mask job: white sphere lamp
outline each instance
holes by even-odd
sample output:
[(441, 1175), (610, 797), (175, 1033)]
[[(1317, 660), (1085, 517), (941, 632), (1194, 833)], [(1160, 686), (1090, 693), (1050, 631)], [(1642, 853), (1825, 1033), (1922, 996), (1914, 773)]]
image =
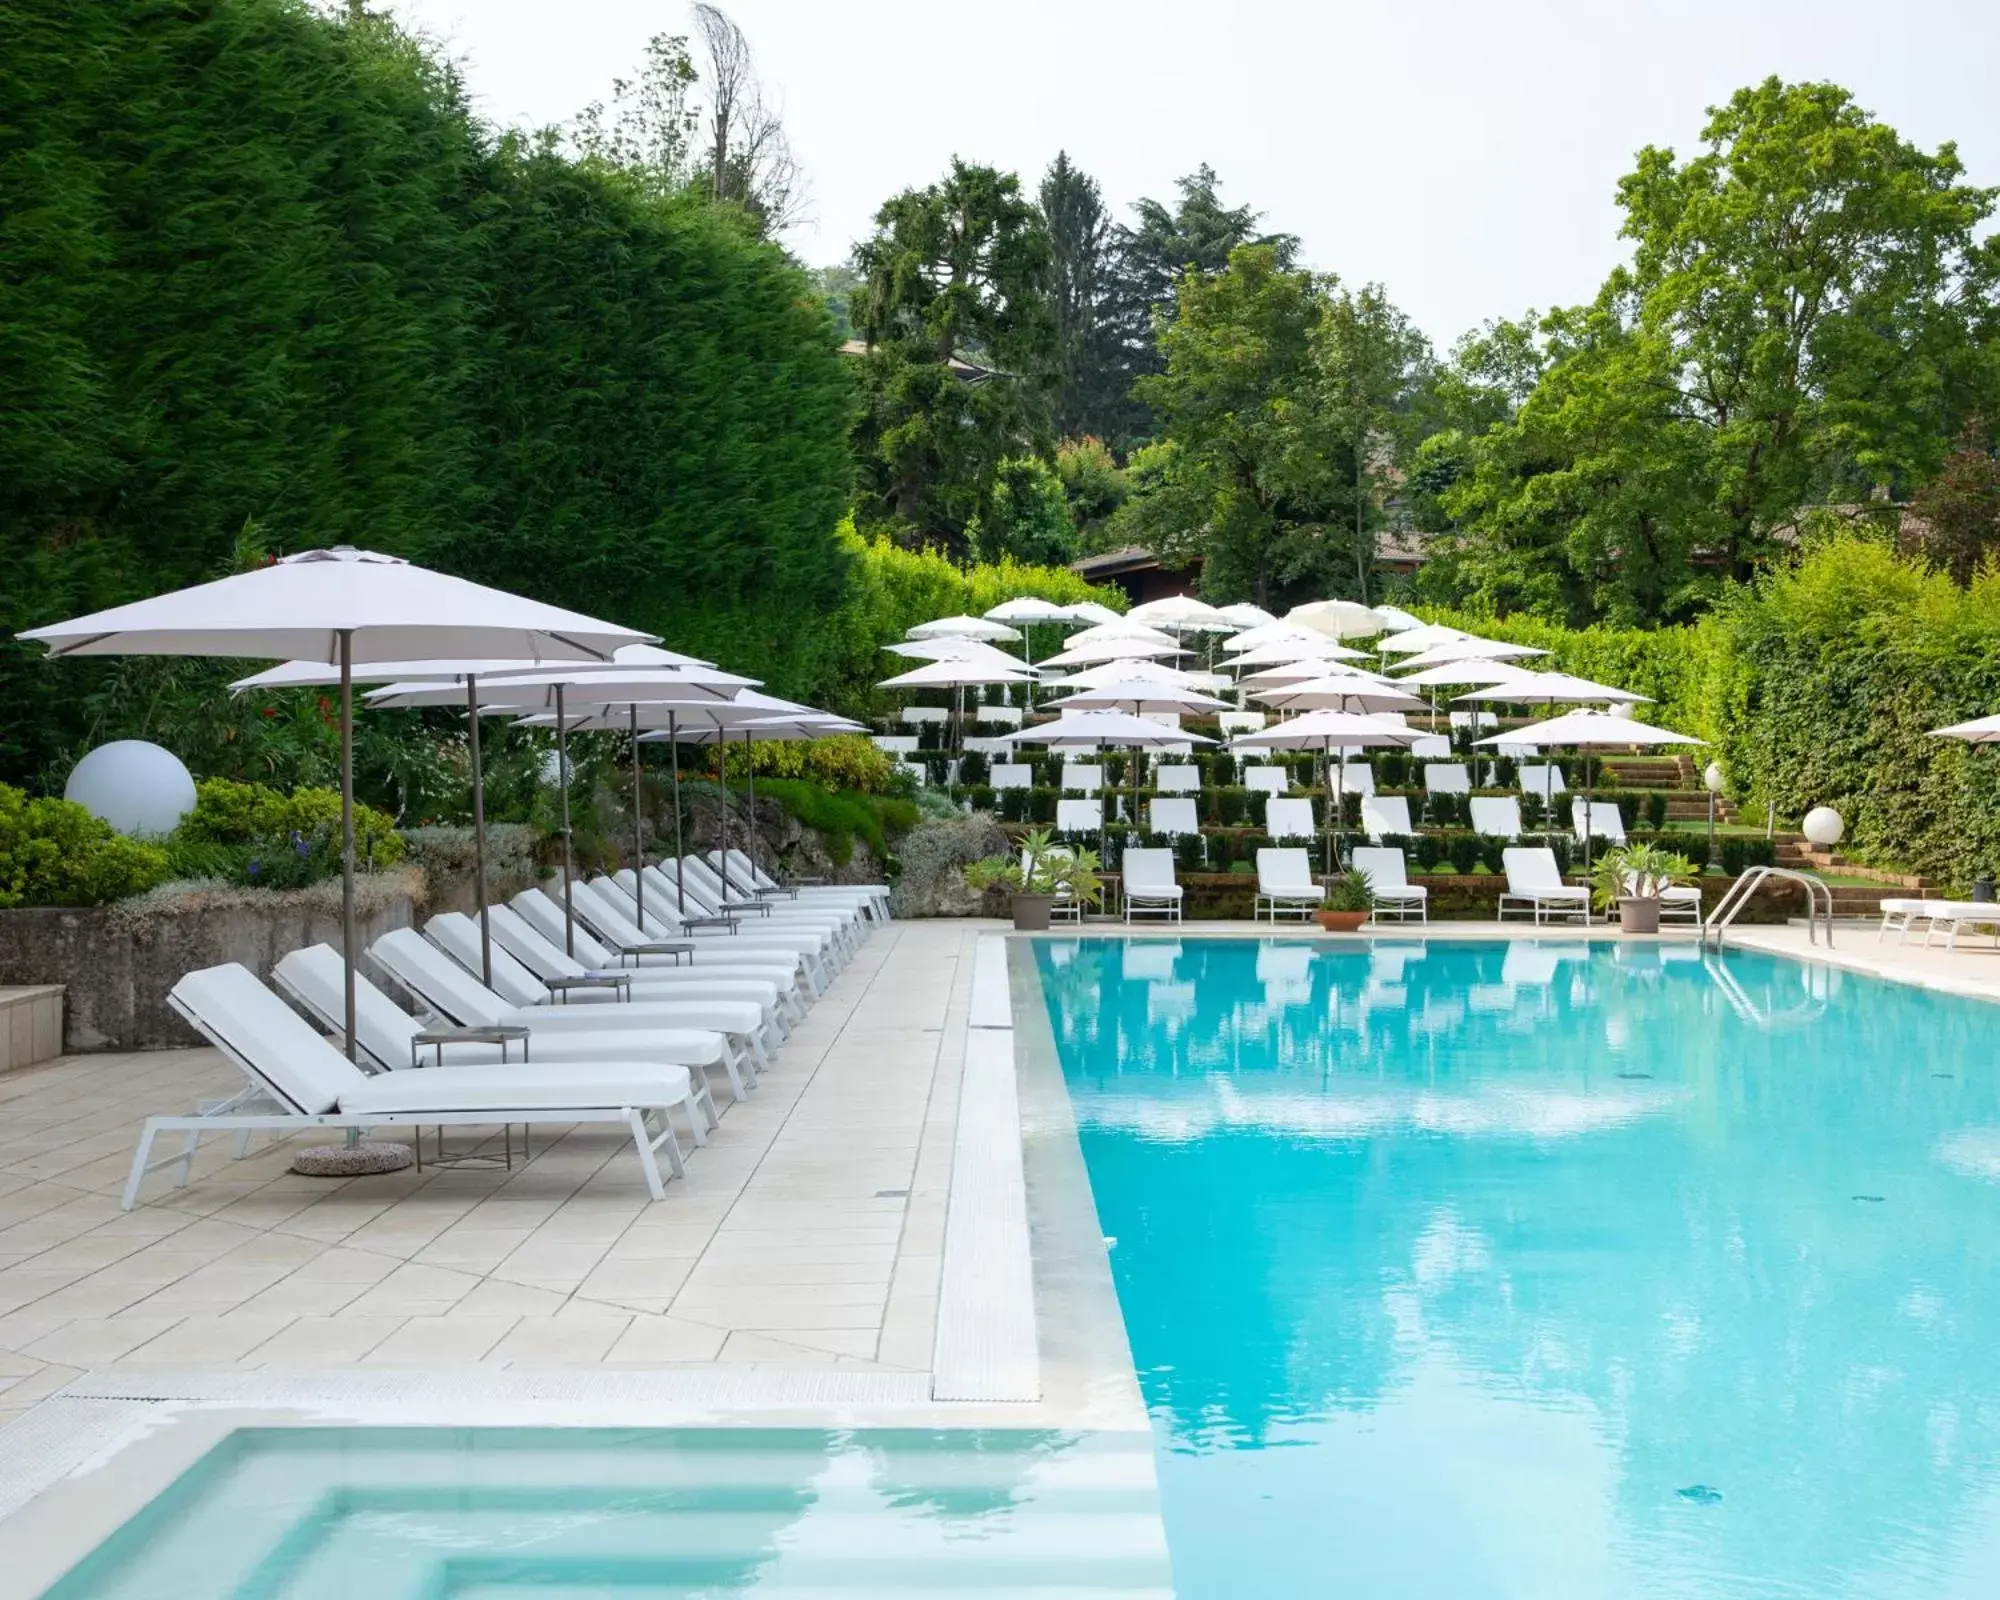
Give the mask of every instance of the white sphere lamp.
[(187, 767), (172, 752), (146, 741), (121, 739), (88, 752), (72, 770), (65, 787), (65, 798), (81, 805), (121, 834), (141, 836), (169, 833), (196, 804), (195, 782)]
[(1811, 809), (1802, 820), (1802, 830), (1809, 842), (1824, 848), (1830, 848), (1838, 843), (1844, 834), (1844, 823), (1839, 813), (1831, 807), (1819, 806)]
[(1710, 794), (1721, 794), (1726, 784), (1725, 774), (1719, 763), (1711, 760), (1702, 774), (1703, 785)]

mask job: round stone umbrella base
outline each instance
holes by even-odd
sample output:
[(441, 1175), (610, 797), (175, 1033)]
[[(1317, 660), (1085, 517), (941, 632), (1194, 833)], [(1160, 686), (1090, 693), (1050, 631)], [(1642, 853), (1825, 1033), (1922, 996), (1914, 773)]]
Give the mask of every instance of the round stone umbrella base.
[(320, 1177), (349, 1177), (384, 1174), (409, 1167), (414, 1159), (410, 1147), (402, 1144), (361, 1142), (357, 1143), (305, 1148), (295, 1156), (290, 1170), (301, 1175)]

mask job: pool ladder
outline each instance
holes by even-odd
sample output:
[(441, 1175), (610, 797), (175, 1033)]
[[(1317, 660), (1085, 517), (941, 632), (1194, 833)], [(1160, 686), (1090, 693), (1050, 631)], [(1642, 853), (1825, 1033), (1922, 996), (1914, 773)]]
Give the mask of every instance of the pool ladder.
[(1784, 867), (1761, 865), (1748, 868), (1733, 883), (1701, 926), (1700, 943), (1706, 949), (1712, 932), (1716, 947), (1720, 948), (1727, 929), (1758, 888), (1768, 879), (1795, 881), (1805, 886), (1807, 899), (1809, 941), (1817, 946), (1823, 928), (1826, 945), (1830, 950), (1833, 944), (1833, 895), (1830, 887), (1815, 874)]

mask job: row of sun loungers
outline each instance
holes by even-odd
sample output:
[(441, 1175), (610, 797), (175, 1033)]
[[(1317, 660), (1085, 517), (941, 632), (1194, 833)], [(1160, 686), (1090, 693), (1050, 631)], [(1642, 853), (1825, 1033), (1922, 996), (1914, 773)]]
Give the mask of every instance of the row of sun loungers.
[[(328, 944), (290, 952), (273, 971), (274, 990), (235, 962), (186, 974), (173, 988), (168, 1004), (243, 1072), (240, 1092), (190, 1113), (146, 1120), (123, 1197), (129, 1209), (150, 1172), (172, 1165), (185, 1185), (202, 1139), (213, 1133), (237, 1133), (241, 1155), (253, 1134), (605, 1123), (630, 1136), (649, 1194), (663, 1199), (665, 1176), (685, 1171), (676, 1115), (697, 1147), (717, 1121), (713, 1079), (744, 1100), (793, 1026), (888, 911), (886, 885), (782, 887), (734, 850), (571, 884), (574, 927), (566, 927), (562, 888), (531, 889), (490, 910), (491, 984), (477, 921), (451, 912), (382, 936), (367, 950), (365, 966), (416, 1004), (407, 1011), (367, 972), (356, 972), (356, 1058), (350, 1062), (336, 1042), (345, 1031), (345, 965)], [(183, 1141), (173, 1156), (153, 1160), (157, 1140), (178, 1133)]]
[[(1364, 795), (1361, 801), (1361, 829), (1372, 841), (1415, 835), (1407, 797)], [(1264, 831), (1275, 839), (1314, 839), (1319, 833), (1312, 799), (1282, 798), (1275, 793), (1265, 801)], [(1472, 831), (1491, 838), (1516, 839), (1524, 833), (1518, 802), (1511, 796), (1473, 796), (1470, 801)], [(1197, 803), (1190, 798), (1163, 795), (1152, 800), (1146, 810), (1147, 831), (1167, 837), (1194, 837), (1201, 832)], [(1571, 804), (1571, 828), (1578, 841), (1584, 837), (1586, 813), (1590, 836), (1601, 843), (1623, 845), (1627, 838), (1620, 810), (1614, 802), (1577, 800)], [(1057, 800), (1054, 827), (1061, 833), (1098, 832), (1105, 820), (1100, 798), (1065, 798)]]

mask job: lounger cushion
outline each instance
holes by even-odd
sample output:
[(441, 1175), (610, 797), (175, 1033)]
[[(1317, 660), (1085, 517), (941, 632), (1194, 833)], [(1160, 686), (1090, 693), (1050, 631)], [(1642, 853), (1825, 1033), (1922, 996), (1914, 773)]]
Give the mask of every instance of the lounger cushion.
[(214, 1038), (245, 1059), (303, 1111), (316, 1114), (331, 1111), (345, 1095), (370, 1080), (246, 968), (234, 962), (185, 974), (171, 992)]

